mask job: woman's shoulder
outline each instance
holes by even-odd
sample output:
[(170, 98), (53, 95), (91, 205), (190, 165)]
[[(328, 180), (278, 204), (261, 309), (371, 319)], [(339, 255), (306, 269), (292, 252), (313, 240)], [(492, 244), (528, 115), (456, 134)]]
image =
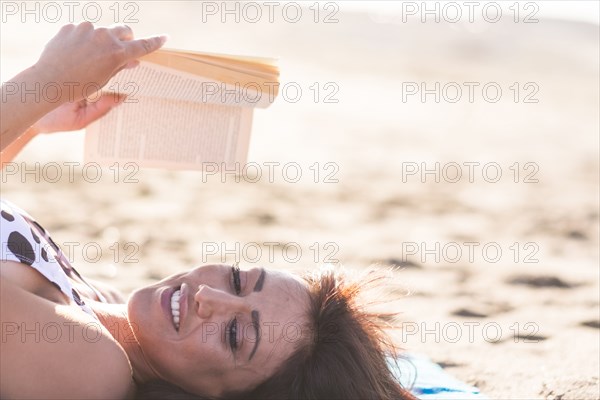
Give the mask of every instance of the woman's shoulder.
[(31, 293), (3, 275), (0, 279), (0, 316), (3, 340), (1, 344), (0, 373), (3, 377), (0, 389), (0, 398), (24, 397), (33, 398), (124, 398), (130, 395), (133, 385), (130, 365), (126, 353), (103, 326), (83, 311), (68, 305), (57, 304)]

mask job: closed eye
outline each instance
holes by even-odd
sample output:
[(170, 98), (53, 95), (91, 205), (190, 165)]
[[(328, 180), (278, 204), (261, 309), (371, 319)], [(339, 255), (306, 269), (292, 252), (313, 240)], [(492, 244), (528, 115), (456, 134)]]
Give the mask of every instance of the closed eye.
[(234, 318), (230, 323), (228, 328), (229, 344), (232, 351), (235, 354), (238, 348), (237, 336), (238, 327), (237, 318)]

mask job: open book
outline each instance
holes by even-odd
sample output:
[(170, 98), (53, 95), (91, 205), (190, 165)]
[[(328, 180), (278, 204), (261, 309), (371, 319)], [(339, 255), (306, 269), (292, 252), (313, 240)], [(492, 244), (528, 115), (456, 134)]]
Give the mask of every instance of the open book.
[(229, 167), (236, 163), (245, 164), (247, 157), (254, 107), (266, 108), (273, 102), (278, 93), (279, 70), (274, 59), (161, 49), (140, 59), (140, 65), (133, 69), (122, 70), (102, 88), (102, 92), (124, 93), (128, 96), (124, 103), (86, 129), (84, 159), (88, 162), (96, 162), (103, 165), (132, 162), (144, 167), (199, 170), (208, 164)]

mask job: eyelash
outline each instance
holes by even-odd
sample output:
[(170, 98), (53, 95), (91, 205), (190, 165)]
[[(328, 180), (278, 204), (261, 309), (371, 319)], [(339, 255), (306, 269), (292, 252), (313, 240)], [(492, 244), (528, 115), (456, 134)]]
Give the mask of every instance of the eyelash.
[[(237, 331), (238, 327), (237, 318), (234, 317), (230, 324), (228, 329), (229, 339), (229, 344), (231, 349), (234, 354), (238, 348), (237, 337)], [(232, 272), (233, 286), (236, 293), (238, 296), (241, 292), (240, 275), (240, 269), (236, 262), (232, 267)]]
[(238, 346), (237, 339), (237, 328), (238, 330), (237, 318), (234, 318), (230, 324), (228, 331), (229, 335), (229, 344), (234, 355), (237, 350)]

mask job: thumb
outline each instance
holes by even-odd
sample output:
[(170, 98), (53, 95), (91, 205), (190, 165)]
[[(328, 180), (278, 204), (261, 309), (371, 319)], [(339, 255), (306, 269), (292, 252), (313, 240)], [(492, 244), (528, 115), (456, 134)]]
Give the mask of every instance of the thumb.
[(127, 97), (125, 94), (113, 93), (103, 93), (99, 99), (92, 103), (87, 103), (82, 116), (82, 124), (85, 126), (95, 121), (108, 113), (112, 109), (123, 103)]

